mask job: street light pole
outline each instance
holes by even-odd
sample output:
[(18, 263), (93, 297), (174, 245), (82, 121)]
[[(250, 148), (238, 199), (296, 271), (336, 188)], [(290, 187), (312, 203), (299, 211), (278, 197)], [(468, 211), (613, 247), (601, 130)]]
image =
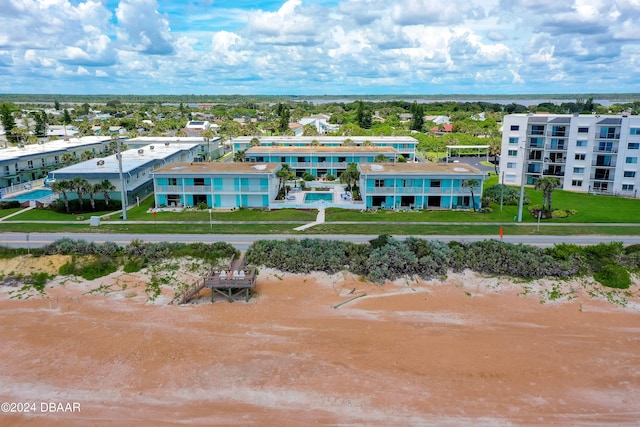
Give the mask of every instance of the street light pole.
[(117, 135), (116, 136), (117, 148), (117, 152), (116, 156), (118, 160), (119, 172), (119, 177), (121, 185), (121, 193), (122, 215), (122, 219), (126, 221), (127, 220), (126, 201), (126, 193), (125, 182), (123, 178), (122, 157), (121, 148), (121, 144), (119, 139)]
[(520, 189), (519, 202), (518, 207), (517, 222), (522, 222), (523, 207), (524, 197), (525, 173), (526, 163), (526, 146), (522, 146), (523, 156), (522, 167), (521, 180)]

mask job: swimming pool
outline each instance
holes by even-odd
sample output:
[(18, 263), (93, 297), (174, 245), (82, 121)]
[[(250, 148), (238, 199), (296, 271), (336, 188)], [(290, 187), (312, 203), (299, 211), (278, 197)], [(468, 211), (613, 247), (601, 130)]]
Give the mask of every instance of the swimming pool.
[(13, 196), (8, 197), (1, 200), (8, 201), (15, 201), (24, 202), (34, 200), (38, 200), (53, 194), (53, 191), (49, 189), (36, 189), (31, 191)]
[(333, 200), (333, 193), (321, 192), (307, 192), (309, 193), (305, 193), (304, 202), (307, 203), (312, 203), (318, 201), (323, 201), (332, 202)]

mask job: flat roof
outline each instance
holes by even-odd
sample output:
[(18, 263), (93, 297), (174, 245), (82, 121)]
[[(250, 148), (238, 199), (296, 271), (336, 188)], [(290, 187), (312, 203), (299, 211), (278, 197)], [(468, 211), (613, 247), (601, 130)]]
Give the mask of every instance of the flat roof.
[(155, 174), (195, 174), (199, 173), (212, 174), (234, 174), (271, 173), (276, 171), (282, 164), (273, 162), (267, 163), (223, 162), (176, 162), (161, 167), (152, 172)]
[[(120, 139), (125, 145), (130, 142), (137, 143), (145, 143), (149, 144), (154, 143), (195, 143), (200, 143), (204, 142), (204, 138), (202, 136), (192, 137), (179, 137), (146, 136), (142, 137), (138, 137), (129, 139)], [(211, 138), (211, 142), (221, 138), (219, 136), (215, 136)]]
[[(411, 136), (344, 136), (266, 136), (257, 138), (262, 142), (280, 142), (284, 143), (291, 142), (299, 142), (310, 143), (315, 140), (322, 144), (322, 143), (335, 142), (341, 143), (348, 139), (352, 140), (356, 143), (362, 143), (365, 141), (371, 141), (372, 143), (389, 142), (412, 142), (419, 143), (416, 139)], [(241, 136), (233, 139), (233, 142), (248, 142), (255, 137), (249, 136)]]
[(4, 149), (0, 149), (0, 161), (7, 160), (15, 160), (24, 157), (40, 156), (58, 152), (67, 152), (76, 149), (111, 141), (111, 137), (89, 136), (79, 138), (68, 138), (68, 141), (64, 140), (57, 140), (41, 143), (43, 144), (26, 144), (23, 148), (15, 147), (11, 147)]
[(485, 175), (480, 170), (471, 166), (465, 164), (453, 163), (446, 164), (440, 163), (422, 163), (409, 162), (405, 163), (368, 163), (358, 164), (362, 173), (371, 174), (399, 175), (404, 174), (451, 174), (455, 175), (466, 174), (472, 174)]
[[(198, 144), (182, 143), (177, 144), (162, 145), (155, 145), (153, 150), (150, 149), (151, 145), (138, 149), (130, 149), (122, 152), (122, 167), (123, 173), (128, 173), (149, 163), (155, 163), (168, 158), (182, 151), (188, 151), (198, 146)], [(119, 163), (115, 154), (102, 158), (96, 158), (62, 168), (50, 172), (50, 175), (55, 176), (59, 174), (83, 176), (111, 174), (119, 174)]]
[(287, 146), (283, 147), (279, 146), (255, 146), (250, 148), (246, 152), (246, 154), (263, 153), (304, 153), (308, 154), (313, 153), (383, 153), (396, 154), (397, 152), (394, 148), (390, 147), (362, 146), (338, 146), (334, 147), (318, 146), (301, 147), (291, 146)]

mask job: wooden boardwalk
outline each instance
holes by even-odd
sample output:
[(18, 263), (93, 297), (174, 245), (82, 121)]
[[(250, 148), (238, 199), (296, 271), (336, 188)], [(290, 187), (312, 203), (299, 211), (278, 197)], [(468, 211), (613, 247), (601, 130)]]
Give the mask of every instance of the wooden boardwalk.
[(232, 260), (228, 270), (216, 269), (211, 269), (203, 279), (197, 282), (180, 295), (176, 296), (174, 301), (178, 301), (178, 304), (185, 304), (195, 297), (197, 297), (202, 289), (207, 288), (211, 289), (211, 301), (213, 302), (216, 294), (225, 297), (230, 301), (242, 298), (246, 301), (250, 300), (251, 292), (255, 284), (256, 276), (256, 272), (255, 268), (246, 266), (246, 260), (244, 256), (240, 258)]

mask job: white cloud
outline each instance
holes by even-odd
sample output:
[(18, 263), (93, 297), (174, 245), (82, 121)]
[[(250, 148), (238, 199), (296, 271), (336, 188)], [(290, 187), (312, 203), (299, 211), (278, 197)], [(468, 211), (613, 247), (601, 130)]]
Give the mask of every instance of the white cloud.
[(423, 92), (427, 88), (439, 94), (458, 89), (485, 92), (554, 92), (554, 87), (576, 91), (592, 91), (593, 82), (607, 82), (602, 91), (638, 91), (632, 78), (640, 65), (639, 33), (636, 29), (640, 23), (640, 0), (407, 0), (337, 0), (337, 4), (307, 0), (282, 0), (280, 4), (253, 2), (248, 6), (209, 1), (192, 4), (182, 0), (161, 4), (156, 0), (118, 0), (117, 6), (106, 0), (0, 0), (0, 71), (12, 85), (0, 84), (0, 89), (25, 92), (43, 89), (61, 92), (76, 87), (99, 91), (107, 87), (121, 92), (214, 93), (346, 93)]
[(170, 54), (174, 52), (168, 19), (160, 14), (157, 9), (159, 8), (157, 0), (121, 0), (119, 5), (116, 10), (116, 15), (120, 26), (118, 34), (119, 39), (123, 40), (135, 50), (145, 53), (152, 54)]

